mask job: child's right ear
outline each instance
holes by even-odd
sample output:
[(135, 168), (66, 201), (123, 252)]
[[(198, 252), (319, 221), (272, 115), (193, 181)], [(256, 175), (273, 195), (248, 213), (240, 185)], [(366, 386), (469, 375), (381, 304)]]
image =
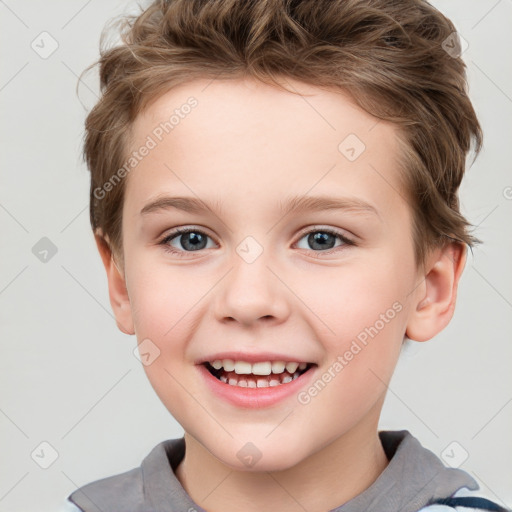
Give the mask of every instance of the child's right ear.
[(130, 302), (124, 276), (119, 269), (116, 263), (108, 240), (108, 236), (103, 236), (99, 230), (95, 235), (95, 240), (106, 271), (108, 283), (110, 301), (115, 317), (118, 328), (124, 333), (130, 335), (135, 334)]

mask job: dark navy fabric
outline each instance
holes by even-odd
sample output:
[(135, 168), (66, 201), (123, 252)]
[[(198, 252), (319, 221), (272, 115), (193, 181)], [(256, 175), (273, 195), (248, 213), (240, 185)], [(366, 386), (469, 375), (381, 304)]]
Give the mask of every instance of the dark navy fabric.
[(495, 503), (485, 498), (475, 497), (449, 497), (447, 498), (439, 499), (431, 503), (434, 504), (440, 504), (449, 506), (454, 507), (460, 507), (469, 508), (487, 511), (498, 512), (510, 512), (510, 510), (506, 509)]

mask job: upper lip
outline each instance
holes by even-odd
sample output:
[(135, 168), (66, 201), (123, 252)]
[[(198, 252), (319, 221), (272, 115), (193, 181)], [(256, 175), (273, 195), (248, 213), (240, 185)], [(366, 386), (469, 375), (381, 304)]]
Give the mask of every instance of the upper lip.
[(312, 361), (292, 355), (266, 352), (254, 353), (236, 351), (234, 352), (221, 352), (200, 358), (194, 364), (203, 364), (207, 362), (212, 362), (216, 360), (220, 360), (229, 359), (235, 361), (243, 361), (253, 363), (270, 361), (271, 362), (276, 361), (306, 363), (312, 363)]

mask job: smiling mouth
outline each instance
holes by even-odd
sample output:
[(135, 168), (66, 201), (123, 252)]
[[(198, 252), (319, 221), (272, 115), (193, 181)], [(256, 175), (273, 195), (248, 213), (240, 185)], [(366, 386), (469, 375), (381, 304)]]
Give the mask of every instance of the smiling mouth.
[(233, 386), (251, 388), (255, 388), (274, 387), (284, 385), (295, 380), (315, 366), (315, 363), (307, 363), (306, 367), (302, 369), (297, 368), (292, 374), (286, 369), (279, 373), (271, 373), (267, 375), (256, 375), (252, 373), (246, 374), (238, 374), (234, 371), (227, 371), (223, 368), (215, 369), (208, 361), (203, 364), (213, 376), (225, 384)]

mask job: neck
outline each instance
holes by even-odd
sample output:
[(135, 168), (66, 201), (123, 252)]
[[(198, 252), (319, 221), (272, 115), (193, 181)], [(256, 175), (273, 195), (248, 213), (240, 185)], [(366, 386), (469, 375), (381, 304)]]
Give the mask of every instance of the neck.
[(186, 451), (185, 457), (176, 470), (176, 476), (194, 502), (209, 512), (233, 512), (241, 510), (252, 512), (279, 508), (282, 512), (324, 512), (340, 506), (366, 490), (378, 477), (387, 466), (388, 461), (379, 438), (376, 423), (369, 426), (358, 425), (295, 466), (282, 471), (262, 472), (237, 471), (224, 465), (191, 436), (185, 433)]

